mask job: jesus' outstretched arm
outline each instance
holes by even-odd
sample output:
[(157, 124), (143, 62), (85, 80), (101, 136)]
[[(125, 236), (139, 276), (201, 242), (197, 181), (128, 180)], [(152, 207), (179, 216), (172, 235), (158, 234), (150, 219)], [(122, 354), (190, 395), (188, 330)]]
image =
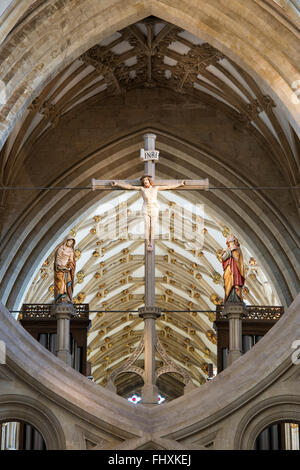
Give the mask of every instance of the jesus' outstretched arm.
[(136, 186), (126, 183), (114, 181), (112, 181), (110, 186), (119, 187), (123, 189), (137, 190), (141, 190), (141, 186)]
[(168, 190), (172, 189), (176, 189), (177, 188), (185, 185), (185, 181), (181, 181), (181, 182), (174, 184), (159, 186), (157, 186), (158, 191)]

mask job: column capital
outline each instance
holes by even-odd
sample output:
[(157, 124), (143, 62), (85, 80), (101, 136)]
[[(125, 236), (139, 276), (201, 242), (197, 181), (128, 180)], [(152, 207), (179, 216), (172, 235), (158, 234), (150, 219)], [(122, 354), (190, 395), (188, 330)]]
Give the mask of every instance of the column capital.
[(52, 312), (56, 317), (58, 319), (69, 319), (75, 316), (76, 314), (76, 310), (73, 304), (71, 303), (58, 303), (52, 305)]
[(138, 309), (139, 314), (139, 318), (140, 317), (144, 319), (151, 318), (155, 320), (161, 316), (161, 309), (158, 307), (150, 306), (146, 306)]
[(246, 305), (242, 302), (226, 302), (224, 306), (223, 310), (221, 313), (222, 316), (227, 317), (238, 317), (242, 318), (246, 311)]

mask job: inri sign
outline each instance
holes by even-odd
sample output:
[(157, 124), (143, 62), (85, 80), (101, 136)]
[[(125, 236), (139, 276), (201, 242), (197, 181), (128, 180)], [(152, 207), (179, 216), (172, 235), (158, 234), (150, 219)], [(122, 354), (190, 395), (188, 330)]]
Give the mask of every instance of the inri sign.
[(158, 161), (159, 157), (159, 151), (155, 150), (148, 150), (140, 149), (140, 156), (141, 160), (145, 161), (149, 161), (153, 160)]

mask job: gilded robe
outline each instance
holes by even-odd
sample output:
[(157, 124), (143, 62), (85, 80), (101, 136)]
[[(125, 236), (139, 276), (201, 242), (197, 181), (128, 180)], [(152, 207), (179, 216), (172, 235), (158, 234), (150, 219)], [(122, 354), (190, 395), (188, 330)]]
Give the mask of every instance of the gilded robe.
[[(225, 296), (225, 302), (228, 300), (234, 301), (238, 300), (243, 301), (242, 294), (242, 288), (245, 282), (243, 259), (241, 251), (239, 248), (231, 250), (230, 249), (226, 250), (222, 257), (222, 263), (224, 272), (223, 276), (224, 280)], [(232, 288), (234, 290), (232, 293)]]

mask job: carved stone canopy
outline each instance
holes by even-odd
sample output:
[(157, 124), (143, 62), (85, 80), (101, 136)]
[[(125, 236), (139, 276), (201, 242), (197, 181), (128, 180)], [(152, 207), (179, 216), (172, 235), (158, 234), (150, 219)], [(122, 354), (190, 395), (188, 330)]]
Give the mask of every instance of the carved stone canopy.
[[(44, 90), (35, 98), (28, 108), (28, 114), (18, 122), (18, 131), (11, 136), (5, 161), (10, 163), (5, 167), (4, 184), (12, 177), (16, 169), (30, 152), (33, 144), (50, 129), (59, 125), (61, 118), (71, 111), (114, 95), (122, 96), (134, 88), (150, 88), (157, 87), (170, 89), (177, 93), (184, 93), (209, 106), (220, 109), (234, 120), (237, 126), (244, 127), (257, 137), (274, 157), (283, 173), (292, 185), (296, 185), (295, 152), (289, 133), (283, 123), (285, 119), (271, 97), (265, 93), (243, 69), (214, 47), (188, 32), (161, 19), (152, 16), (113, 34), (88, 50), (54, 77)], [(297, 140), (296, 134), (291, 130), (293, 139)]]

